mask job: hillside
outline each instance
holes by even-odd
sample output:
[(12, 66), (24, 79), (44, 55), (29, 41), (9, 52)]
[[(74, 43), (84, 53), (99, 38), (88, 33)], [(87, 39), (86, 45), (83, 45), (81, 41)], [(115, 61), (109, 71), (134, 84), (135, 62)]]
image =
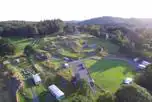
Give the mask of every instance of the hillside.
[(144, 19), (130, 18), (124, 18), (116, 17), (106, 16), (102, 16), (104, 17), (99, 17), (86, 20), (79, 22), (80, 25), (90, 24), (89, 25), (93, 24), (108, 25), (118, 25), (130, 27), (148, 27), (146, 26), (151, 27), (152, 27), (152, 20), (150, 19)]

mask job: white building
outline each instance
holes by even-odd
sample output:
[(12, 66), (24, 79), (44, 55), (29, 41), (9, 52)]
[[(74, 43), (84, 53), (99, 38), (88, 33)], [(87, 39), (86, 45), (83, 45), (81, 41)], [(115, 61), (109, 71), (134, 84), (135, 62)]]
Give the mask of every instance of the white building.
[(32, 76), (33, 78), (33, 82), (34, 80), (35, 85), (37, 85), (41, 83), (41, 79), (39, 75), (40, 74), (36, 74)]
[(65, 96), (63, 92), (55, 85), (53, 84), (54, 85), (50, 85), (48, 88), (50, 92), (51, 92), (53, 96), (55, 96), (57, 100), (60, 100), (64, 98)]

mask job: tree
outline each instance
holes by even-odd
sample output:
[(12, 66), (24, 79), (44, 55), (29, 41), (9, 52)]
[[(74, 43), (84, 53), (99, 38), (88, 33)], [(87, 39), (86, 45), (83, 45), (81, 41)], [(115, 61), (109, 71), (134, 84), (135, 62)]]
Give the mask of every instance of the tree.
[(0, 38), (0, 56), (4, 57), (6, 55), (11, 55), (15, 53), (15, 46), (7, 39)]
[(17, 36), (28, 37), (32, 37), (36, 35), (36, 36), (40, 35), (44, 35), (42, 36), (58, 32), (63, 32), (64, 22), (58, 19), (54, 19), (56, 20), (48, 20), (37, 22), (33, 22), (17, 21), (12, 21), (0, 22), (0, 36), (7, 36), (5, 37), (12, 36)]
[(68, 24), (64, 27), (64, 31), (67, 33), (74, 33), (75, 29), (75, 26), (73, 25)]
[(92, 102), (92, 100), (89, 100), (88, 97), (76, 94), (74, 94), (70, 100), (67, 101), (70, 102)]
[(28, 56), (31, 54), (32, 54), (36, 51), (35, 50), (31, 45), (27, 45), (24, 49), (24, 54)]
[(82, 80), (78, 81), (77, 85), (78, 83), (77, 87), (78, 91), (81, 95), (88, 96), (89, 96), (91, 92), (90, 88), (88, 84), (85, 80)]
[(97, 100), (97, 102), (115, 102), (115, 98), (113, 94), (109, 92), (104, 92), (103, 94), (102, 92), (102, 96), (101, 94)]
[(148, 93), (146, 89), (139, 86), (135, 84), (131, 84), (133, 85), (123, 85), (120, 89), (119, 88), (115, 94), (116, 98), (116, 100), (114, 101), (119, 102), (152, 102), (152, 95), (151, 97), (150, 93)]
[(149, 65), (148, 67), (143, 70), (145, 71), (143, 71), (139, 74), (136, 75), (135, 82), (139, 85), (147, 89), (147, 90), (152, 91), (152, 79), (151, 81), (152, 77), (152, 65)]

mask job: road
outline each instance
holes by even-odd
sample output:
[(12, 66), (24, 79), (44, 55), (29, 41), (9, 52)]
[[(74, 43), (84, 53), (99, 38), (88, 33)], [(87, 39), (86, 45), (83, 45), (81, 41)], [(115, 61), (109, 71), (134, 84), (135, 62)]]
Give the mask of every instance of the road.
[(8, 81), (7, 86), (8, 84), (8, 88), (10, 92), (10, 93), (12, 96), (12, 102), (16, 102), (17, 98), (16, 100), (16, 93), (18, 90), (20, 86), (20, 81), (15, 78), (16, 77), (11, 77)]

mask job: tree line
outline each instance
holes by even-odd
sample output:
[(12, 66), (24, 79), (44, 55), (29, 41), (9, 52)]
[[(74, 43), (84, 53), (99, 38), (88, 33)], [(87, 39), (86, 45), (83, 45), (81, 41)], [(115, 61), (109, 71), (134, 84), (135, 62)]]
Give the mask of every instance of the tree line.
[(97, 25), (93, 24), (91, 25), (81, 25), (78, 27), (79, 31), (85, 33), (89, 33), (93, 35), (98, 37), (99, 38), (108, 40), (115, 44), (116, 44), (120, 47), (119, 52), (127, 54), (128, 56), (137, 57), (145, 57), (152, 60), (152, 53), (149, 52), (152, 52), (152, 28), (138, 28), (134, 29), (123, 26), (109, 25)]
[(28, 37), (38, 36), (41, 35), (39, 36), (47, 35), (58, 32), (63, 30), (64, 26), (64, 22), (62, 20), (56, 19), (54, 20), (48, 20), (37, 22), (33, 22), (17, 21), (12, 21), (0, 22), (0, 36), (5, 37), (15, 36)]

